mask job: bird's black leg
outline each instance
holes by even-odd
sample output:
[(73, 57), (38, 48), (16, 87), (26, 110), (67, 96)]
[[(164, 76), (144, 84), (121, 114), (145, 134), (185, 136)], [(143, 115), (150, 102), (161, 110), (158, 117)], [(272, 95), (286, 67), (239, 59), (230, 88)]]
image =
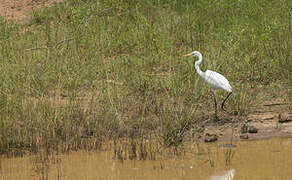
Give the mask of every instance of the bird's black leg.
[(231, 91), (223, 101), (221, 107), (223, 111), (227, 111), (224, 109), (225, 100), (226, 101), (232, 93)]
[(219, 120), (218, 116), (217, 115), (217, 104), (215, 94), (213, 89), (211, 90), (214, 98), (214, 106), (215, 110), (214, 119), (215, 122)]

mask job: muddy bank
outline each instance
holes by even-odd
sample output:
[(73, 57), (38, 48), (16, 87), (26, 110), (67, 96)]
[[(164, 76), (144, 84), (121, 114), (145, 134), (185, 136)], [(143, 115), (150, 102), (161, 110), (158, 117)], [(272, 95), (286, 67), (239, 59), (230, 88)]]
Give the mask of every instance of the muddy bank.
[(244, 117), (232, 117), (231, 122), (223, 123), (206, 123), (204, 133), (204, 135), (199, 139), (204, 140), (206, 134), (210, 134), (217, 135), (217, 140), (222, 141), (229, 141), (232, 136), (232, 140), (247, 140), (264, 139), (278, 137), (292, 137), (292, 111), (291, 104), (287, 101), (278, 98), (270, 101), (265, 102), (257, 108), (257, 110), (251, 113)]

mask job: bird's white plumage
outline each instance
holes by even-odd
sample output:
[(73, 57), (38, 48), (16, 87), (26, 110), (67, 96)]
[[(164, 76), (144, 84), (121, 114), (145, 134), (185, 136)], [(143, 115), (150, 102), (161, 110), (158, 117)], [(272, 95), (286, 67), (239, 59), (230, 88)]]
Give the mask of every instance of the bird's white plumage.
[(198, 58), (198, 59), (195, 63), (195, 68), (197, 72), (206, 82), (206, 83), (210, 85), (213, 90), (216, 89), (220, 89), (224, 90), (228, 92), (232, 92), (232, 88), (227, 79), (222, 75), (221, 74), (214, 71), (208, 70), (205, 72), (201, 71), (199, 66), (202, 62), (203, 58), (201, 53), (197, 51), (194, 51), (184, 56), (197, 56)]
[(232, 88), (228, 81), (224, 76), (219, 73), (209, 70), (208, 70), (204, 73), (203, 77), (206, 82), (213, 88), (216, 89), (220, 89), (224, 90), (228, 92), (232, 92)]

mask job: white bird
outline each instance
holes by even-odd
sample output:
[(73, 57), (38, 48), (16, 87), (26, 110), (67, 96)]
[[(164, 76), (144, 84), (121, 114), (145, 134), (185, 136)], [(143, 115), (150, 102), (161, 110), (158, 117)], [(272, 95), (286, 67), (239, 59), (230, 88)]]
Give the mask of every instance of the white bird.
[(215, 112), (214, 119), (215, 121), (218, 120), (217, 113), (217, 104), (215, 95), (214, 90), (217, 89), (221, 89), (226, 91), (229, 92), (228, 96), (224, 99), (221, 106), (222, 110), (224, 110), (225, 112), (224, 105), (225, 102), (232, 93), (232, 88), (228, 81), (224, 76), (219, 73), (209, 70), (204, 71), (206, 72), (201, 71), (199, 66), (202, 62), (203, 58), (201, 53), (197, 51), (194, 51), (190, 53), (183, 56), (199, 57), (197, 61), (195, 61), (194, 65), (197, 72), (206, 82), (208, 84), (211, 86), (211, 90), (214, 97)]

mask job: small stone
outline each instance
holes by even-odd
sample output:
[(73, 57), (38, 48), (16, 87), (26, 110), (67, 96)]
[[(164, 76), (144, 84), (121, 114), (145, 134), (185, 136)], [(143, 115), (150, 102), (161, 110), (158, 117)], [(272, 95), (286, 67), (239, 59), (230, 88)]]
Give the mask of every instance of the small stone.
[(214, 142), (218, 140), (218, 136), (216, 134), (212, 134), (206, 133), (204, 141), (207, 142)]
[(258, 128), (257, 128), (253, 126), (249, 126), (248, 129), (248, 133), (257, 133), (258, 132)]
[(241, 134), (240, 137), (240, 139), (248, 139), (248, 134)]
[(278, 117), (279, 118), (278, 122), (281, 123), (287, 123), (292, 121), (292, 114), (286, 113), (280, 113)]

